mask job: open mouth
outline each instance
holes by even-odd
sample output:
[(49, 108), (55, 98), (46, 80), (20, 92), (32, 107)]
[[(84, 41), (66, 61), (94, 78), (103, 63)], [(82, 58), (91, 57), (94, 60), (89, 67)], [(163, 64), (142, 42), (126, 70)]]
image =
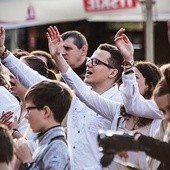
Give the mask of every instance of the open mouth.
[(90, 75), (93, 74), (91, 71), (87, 70), (86, 71), (86, 75)]
[(10, 90), (13, 91), (16, 85), (14, 85), (16, 84), (11, 81), (10, 82), (10, 86), (11, 84)]

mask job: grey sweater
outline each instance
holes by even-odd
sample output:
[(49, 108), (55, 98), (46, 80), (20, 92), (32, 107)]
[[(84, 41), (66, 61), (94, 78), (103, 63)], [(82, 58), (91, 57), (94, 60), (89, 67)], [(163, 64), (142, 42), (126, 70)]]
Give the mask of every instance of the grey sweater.
[(51, 128), (45, 132), (38, 135), (38, 146), (34, 153), (33, 154), (34, 163), (32, 167), (31, 166), (31, 170), (71, 170), (71, 164), (68, 146), (67, 143), (60, 139), (55, 139), (51, 141), (54, 137), (62, 135), (65, 136), (63, 128), (59, 126), (60, 127), (56, 126), (52, 128)]

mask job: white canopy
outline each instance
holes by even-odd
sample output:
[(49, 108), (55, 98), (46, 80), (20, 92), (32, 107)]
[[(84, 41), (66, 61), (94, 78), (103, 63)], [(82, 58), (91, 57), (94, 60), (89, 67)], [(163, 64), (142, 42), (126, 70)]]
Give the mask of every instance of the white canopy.
[[(126, 21), (143, 21), (145, 18), (143, 8), (144, 10), (144, 5), (140, 2), (136, 2), (136, 7), (132, 8), (107, 10), (103, 9), (101, 3), (99, 6), (99, 0), (0, 0), (0, 23), (3, 24), (6, 29), (15, 28), (25, 27), (29, 26), (46, 24), (53, 23), (62, 22), (83, 20), (96, 21), (113, 21), (111, 22), (117, 21), (121, 22)], [(155, 3), (153, 5), (153, 19), (159, 21), (167, 21), (170, 17), (170, 5), (169, 0), (155, 0)], [(109, 5), (113, 7), (118, 1), (123, 4), (128, 1), (136, 1), (134, 0), (103, 0), (105, 6)], [(96, 7), (95, 10), (86, 12), (85, 8), (85, 1), (88, 6), (92, 5)], [(145, 1), (146, 0), (140, 0)]]

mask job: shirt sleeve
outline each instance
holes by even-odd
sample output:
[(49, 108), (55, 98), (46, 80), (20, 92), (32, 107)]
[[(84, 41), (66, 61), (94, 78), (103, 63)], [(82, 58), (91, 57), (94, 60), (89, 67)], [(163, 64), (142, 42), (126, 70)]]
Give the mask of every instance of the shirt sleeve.
[(153, 99), (149, 100), (146, 99), (140, 94), (136, 78), (134, 73), (132, 74), (126, 74), (128, 75), (123, 74), (122, 76), (123, 84), (119, 87), (121, 93), (124, 105), (127, 112), (136, 116), (148, 118), (153, 119), (162, 119), (162, 113), (159, 109)]
[(17, 58), (10, 52), (10, 53), (2, 62), (19, 81), (27, 88), (28, 88), (34, 84), (39, 82), (43, 80), (46, 80), (46, 77), (42, 76), (36, 71), (31, 68), (22, 62)]
[(3, 111), (5, 112), (10, 111), (14, 112), (14, 115), (12, 119), (13, 121), (14, 116), (18, 116), (16, 117), (19, 118), (20, 112), (21, 111), (20, 107), (19, 102), (16, 98), (16, 97), (11, 94), (5, 87), (1, 86), (0, 87), (0, 95), (1, 93), (0, 98), (0, 116), (1, 116)]
[(74, 72), (70, 67), (69, 68), (66, 73), (62, 73), (62, 75), (65, 81), (75, 92), (78, 98), (90, 108), (101, 115), (102, 116), (109, 120), (113, 120), (114, 115), (120, 110), (120, 103), (115, 102), (111, 100), (105, 98), (100, 95), (92, 90), (91, 89), (91, 88), (84, 83)]

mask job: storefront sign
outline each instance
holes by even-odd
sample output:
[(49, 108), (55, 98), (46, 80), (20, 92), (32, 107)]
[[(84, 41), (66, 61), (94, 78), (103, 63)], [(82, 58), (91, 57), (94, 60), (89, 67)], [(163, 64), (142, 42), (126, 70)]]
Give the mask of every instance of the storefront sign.
[(84, 8), (86, 12), (90, 12), (105, 11), (109, 11), (119, 9), (123, 9), (136, 7), (136, 0), (83, 0), (84, 2)]

